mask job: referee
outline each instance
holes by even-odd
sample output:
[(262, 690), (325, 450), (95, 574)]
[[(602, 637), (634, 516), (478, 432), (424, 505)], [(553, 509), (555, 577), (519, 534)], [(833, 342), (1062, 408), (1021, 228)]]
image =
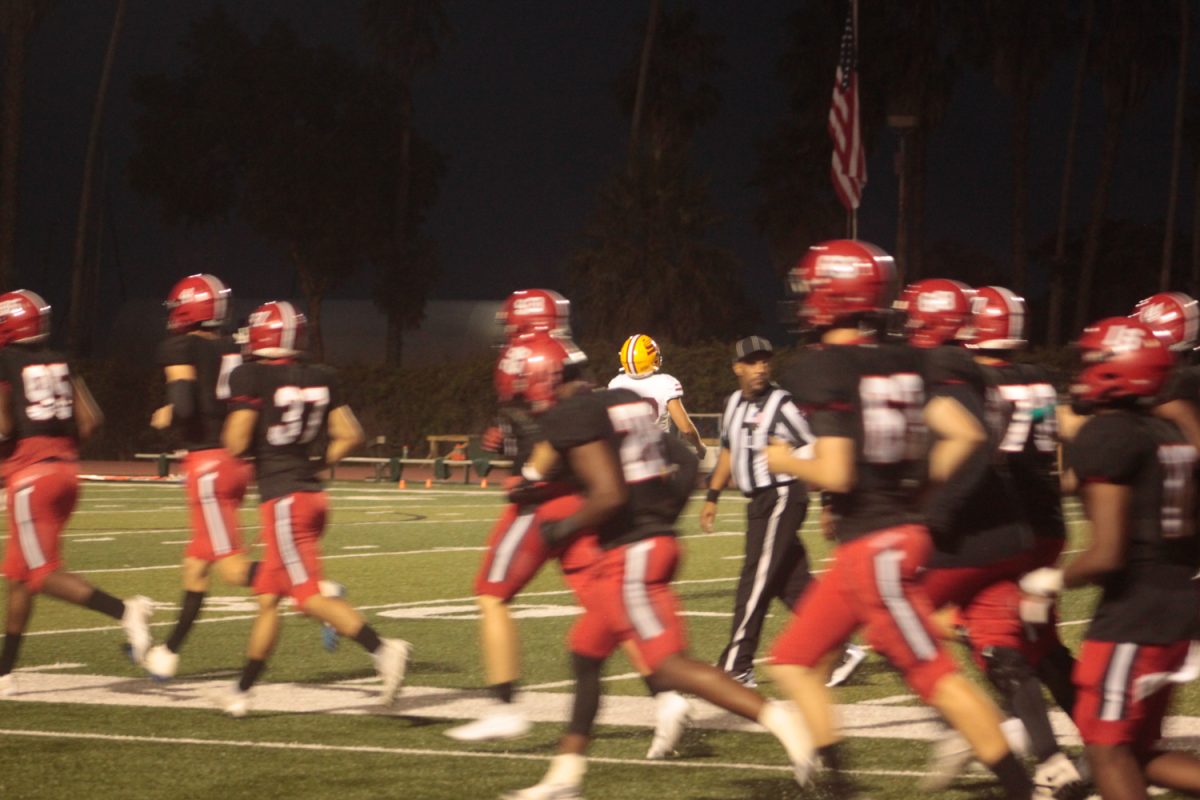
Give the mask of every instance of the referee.
[(808, 494), (806, 485), (789, 475), (771, 473), (766, 466), (765, 448), (770, 438), (779, 438), (800, 447), (814, 440), (808, 424), (791, 399), (791, 394), (770, 382), (771, 342), (753, 335), (736, 342), (733, 369), (740, 387), (726, 401), (721, 423), (721, 448), (700, 516), (701, 530), (712, 532), (720, 492), (732, 480), (749, 500), (744, 561), (738, 585), (730, 640), (717, 664), (742, 684), (755, 687), (753, 661), (770, 600), (777, 597), (792, 608), (811, 579), (806, 553), (798, 535), (806, 514)]

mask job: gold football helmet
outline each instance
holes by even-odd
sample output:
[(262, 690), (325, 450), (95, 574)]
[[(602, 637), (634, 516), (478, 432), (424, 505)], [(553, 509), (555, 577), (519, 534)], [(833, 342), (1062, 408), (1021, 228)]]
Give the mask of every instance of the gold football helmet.
[(625, 373), (634, 378), (643, 378), (653, 374), (660, 369), (662, 362), (662, 356), (656, 343), (650, 336), (643, 334), (636, 334), (629, 337), (624, 343), (618, 354), (621, 366)]

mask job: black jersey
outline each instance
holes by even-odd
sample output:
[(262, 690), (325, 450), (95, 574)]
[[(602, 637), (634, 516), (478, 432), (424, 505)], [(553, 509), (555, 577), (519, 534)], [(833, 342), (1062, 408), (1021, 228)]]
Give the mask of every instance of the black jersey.
[(1192, 637), (1197, 633), (1198, 594), (1192, 578), (1197, 568), (1194, 504), (1194, 475), (1197, 453), (1170, 422), (1126, 410), (1095, 415), (1084, 424), (1067, 450), (1068, 464), (1082, 484), (1101, 482), (1128, 486), (1132, 493), (1128, 517), (1128, 540), (1122, 566), (1101, 580), (1102, 594), (1087, 633), (1087, 639), (1160, 645)]
[(1180, 359), (1169, 375), (1160, 395), (1160, 402), (1164, 403), (1175, 400), (1186, 400), (1200, 405), (1200, 365), (1188, 363)]
[(1003, 399), (997, 387), (968, 351), (958, 347), (944, 347), (926, 351), (929, 396), (944, 396), (954, 399), (989, 433), (989, 444), (975, 450), (944, 486), (934, 495), (927, 511), (936, 546), (927, 565), (931, 568), (951, 568), (983, 566), (1017, 555), (1032, 544), (1033, 536), (1021, 510), (1017, 487), (1003, 458), (996, 449), (1005, 422), (1012, 417), (1011, 404)]
[(1057, 454), (1058, 438), (1057, 415), (1058, 395), (1049, 373), (1035, 364), (1005, 364), (985, 367), (1002, 398), (1010, 404), (1011, 410), (999, 440), (999, 449), (1004, 458), (1017, 490), (1024, 516), (1036, 537), (1059, 539), (1066, 537), (1062, 508), (1059, 467)]
[(679, 487), (674, 486), (670, 478), (673, 458), (688, 458), (674, 450), (669, 451), (664, 434), (656, 425), (656, 414), (642, 397), (625, 388), (584, 393), (564, 400), (543, 415), (540, 422), (547, 441), (565, 458), (569, 450), (596, 441), (606, 441), (620, 466), (623, 479), (628, 489), (628, 501), (618, 513), (600, 526), (599, 540), (602, 547), (609, 549), (659, 535), (673, 535), (675, 522), (682, 508)]
[(334, 369), (325, 366), (296, 362), (260, 362), (244, 363), (235, 369), (230, 378), (231, 410), (252, 409), (258, 413), (251, 452), (256, 458), (255, 468), (260, 497), (265, 501), (295, 492), (318, 491), (323, 487), (317, 474), (323, 469), (323, 462), (310, 459), (314, 446), (322, 439), (330, 412), (343, 405)]
[(188, 420), (173, 418), (173, 425), (180, 432), (185, 448), (191, 451), (221, 447), (220, 434), (227, 413), (230, 394), (229, 378), (233, 370), (243, 362), (239, 347), (228, 335), (212, 338), (200, 335), (172, 334), (160, 343), (157, 356), (158, 364), (163, 367), (186, 365), (195, 368), (196, 379), (192, 388), (195, 413)]
[(903, 345), (832, 346), (806, 351), (783, 376), (781, 382), (808, 417), (814, 436), (852, 438), (855, 446), (856, 481), (849, 493), (829, 495), (837, 540), (845, 542), (887, 527), (924, 521), (918, 506), (918, 493), (926, 482), (928, 433), (922, 417), (926, 396), (924, 376), (925, 364), (918, 351)]
[(10, 387), (14, 429), (11, 438), (24, 439), (35, 437), (62, 437), (78, 439), (74, 413), (74, 397), (70, 368), (64, 356), (56, 351), (43, 346), (14, 344), (0, 349), (0, 379)]

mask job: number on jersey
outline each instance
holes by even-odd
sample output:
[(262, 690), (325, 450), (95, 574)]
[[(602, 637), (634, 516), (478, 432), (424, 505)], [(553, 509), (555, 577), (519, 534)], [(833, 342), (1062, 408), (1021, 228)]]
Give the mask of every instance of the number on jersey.
[(330, 400), (329, 388), (325, 386), (309, 387), (281, 386), (274, 392), (274, 406), (281, 411), (280, 423), (269, 426), (267, 433), (267, 442), (275, 446), (284, 446), (297, 443), (306, 444), (315, 439), (323, 423), (325, 412)]
[(216, 398), (220, 400), (227, 400), (231, 394), (229, 382), (230, 376), (234, 369), (242, 363), (242, 358), (240, 354), (235, 353), (231, 354), (223, 354), (221, 360), (215, 391)]
[(1002, 385), (997, 388), (1002, 398), (1012, 404), (1012, 414), (1009, 420), (1000, 445), (1000, 451), (1014, 453), (1023, 452), (1032, 432), (1034, 445), (1040, 453), (1053, 453), (1057, 446), (1057, 420), (1055, 412), (1057, 394), (1051, 384), (1042, 383), (1029, 385)]
[(1195, 491), (1194, 478), (1197, 456), (1196, 450), (1190, 445), (1184, 444), (1161, 445), (1158, 449), (1158, 456), (1163, 472), (1161, 530), (1163, 538), (1169, 539), (1190, 537), (1194, 535)]
[(920, 458), (924, 451), (926, 430), (922, 417), (924, 397), (922, 378), (917, 374), (899, 373), (888, 376), (865, 376), (860, 380), (859, 390), (862, 406), (863, 431), (863, 455), (868, 463), (891, 464)]
[(667, 471), (667, 459), (661, 431), (656, 425), (655, 416), (649, 404), (640, 401), (608, 407), (608, 412), (613, 429), (623, 435), (619, 454), (625, 481), (630, 484), (658, 478)]
[(27, 402), (26, 415), (31, 421), (44, 422), (54, 419), (65, 420), (71, 418), (73, 411), (73, 390), (70, 382), (68, 366), (64, 363), (28, 365), (22, 371), (23, 390)]

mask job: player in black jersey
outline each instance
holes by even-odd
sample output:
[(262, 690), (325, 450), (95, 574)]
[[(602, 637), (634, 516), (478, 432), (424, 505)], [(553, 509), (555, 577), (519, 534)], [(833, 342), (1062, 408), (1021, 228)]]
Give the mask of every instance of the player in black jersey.
[(1085, 636), (1074, 677), (1078, 692), (1074, 713), (1098, 789), (1106, 800), (1146, 797), (1149, 783), (1200, 796), (1200, 760), (1189, 754), (1159, 750), (1162, 723), (1196, 629), (1200, 604), (1193, 578), (1197, 568), (1195, 532), (1195, 474), (1197, 451), (1174, 426), (1150, 413), (1173, 362), (1169, 349), (1146, 325), (1128, 318), (1109, 318), (1087, 327), (1077, 343), (1081, 365), (1071, 385), (1072, 401), (1090, 414), (1067, 450), (1066, 466), (1075, 479), (1092, 528), (1087, 548), (1060, 569), (1045, 567), (1023, 577), (1020, 588), (1033, 596), (1054, 597), (1064, 589), (1097, 583), (1103, 591)]
[[(324, 597), (319, 590), (323, 575), (319, 541), (324, 531), (329, 506), (318, 472), (339, 461), (365, 440), (359, 424), (340, 393), (336, 373), (330, 368), (299, 359), (304, 347), (305, 319), (288, 302), (272, 302), (259, 307), (250, 317), (248, 351), (255, 359), (236, 368), (230, 378), (231, 408), (222, 432), (222, 443), (235, 456), (254, 454), (265, 552), (253, 585), (261, 609), (251, 631), (246, 663), (239, 681), (220, 699), (224, 710), (233, 717), (245, 716), (249, 707), (249, 694), (276, 643), (279, 631), (279, 602), (289, 595), (304, 614), (332, 626), (341, 636), (352, 639), (373, 655), (376, 670), (383, 682), (381, 701), (390, 705), (400, 690), (410, 651), (409, 643), (396, 639), (381, 639), (360, 613), (339, 597)], [(309, 458), (313, 446), (324, 435), (329, 441), (319, 462)]]
[(249, 561), (241, 539), (238, 513), (250, 476), (251, 467), (221, 447), (220, 436), (228, 408), (230, 374), (242, 361), (239, 345), (221, 329), (228, 319), (229, 289), (214, 275), (198, 274), (182, 278), (168, 294), (168, 337), (159, 345), (157, 361), (164, 370), (168, 403), (156, 411), (150, 424), (159, 430), (175, 427), (187, 452), (183, 463), (192, 537), (184, 553), (182, 572), (183, 594), (179, 619), (165, 643), (148, 650), (145, 667), (155, 678), (164, 679), (175, 676), (182, 644), (200, 613), (213, 570), (230, 586), (251, 586), (258, 563)]
[(928, 393), (929, 359), (910, 346), (877, 344), (880, 309), (885, 309), (895, 276), (891, 257), (866, 242), (839, 240), (814, 246), (791, 274), (792, 287), (802, 298), (799, 309), (803, 323), (820, 332), (820, 341), (781, 381), (808, 415), (816, 439), (811, 459), (796, 458), (787, 445), (773, 444), (767, 450), (771, 470), (787, 472), (830, 494), (837, 545), (833, 566), (808, 589), (789, 624), (772, 648), (772, 673), (780, 687), (804, 713), (827, 771), (822, 776), (832, 797), (851, 797), (855, 791), (844, 771), (830, 695), (823, 682), (827, 661), (858, 628), (863, 627), (868, 641), (900, 671), (910, 686), (969, 741), (979, 758), (995, 772), (1010, 798), (1029, 799), (1033, 786), (1000, 732), (1000, 714), (985, 694), (962, 675), (940, 641), (941, 629), (930, 619), (934, 609), (917, 576), (933, 549), (920, 501), (931, 481), (943, 485), (987, 443), (984, 426), (953, 397)]
[(631, 640), (652, 672), (651, 680), (662, 688), (692, 693), (739, 715), (762, 723), (782, 741), (801, 781), (810, 769), (811, 751), (802, 723), (796, 715), (736, 682), (716, 666), (692, 659), (686, 652), (686, 636), (670, 584), (679, 560), (673, 525), (694, 487), (699, 462), (680, 441), (664, 435), (655, 423), (656, 412), (639, 396), (625, 389), (593, 391), (566, 361), (566, 348), (555, 353), (547, 348), (516, 357), (505, 366), (517, 393), (540, 412), (539, 422), (546, 440), (536, 446), (529, 463), (532, 478), (539, 478), (555, 464), (582, 487), (584, 502), (570, 517), (541, 525), (541, 536), (550, 548), (561, 548), (594, 531), (600, 554), (572, 586), (585, 611), (568, 636), (577, 686), (571, 720), (545, 778), (534, 786), (504, 795), (509, 800), (562, 800), (580, 797), (587, 749), (600, 698), (600, 674), (605, 659), (623, 642)]
[(13, 450), (3, 464), (2, 473), (7, 485), (8, 536), (3, 572), (8, 582), (5, 637), (0, 656), (0, 696), (19, 692), (12, 673), (37, 594), (42, 593), (104, 614), (122, 622), (134, 662), (140, 665), (151, 642), (148, 623), (152, 608), (150, 600), (139, 596), (123, 601), (93, 586), (82, 577), (65, 569), (60, 552), (60, 536), (76, 503), (78, 492), (78, 442), (89, 437), (102, 422), (102, 415), (81, 378), (72, 374), (65, 357), (45, 345), (50, 329), (50, 308), (40, 296), (24, 289), (0, 295), (0, 438), (16, 442)]

